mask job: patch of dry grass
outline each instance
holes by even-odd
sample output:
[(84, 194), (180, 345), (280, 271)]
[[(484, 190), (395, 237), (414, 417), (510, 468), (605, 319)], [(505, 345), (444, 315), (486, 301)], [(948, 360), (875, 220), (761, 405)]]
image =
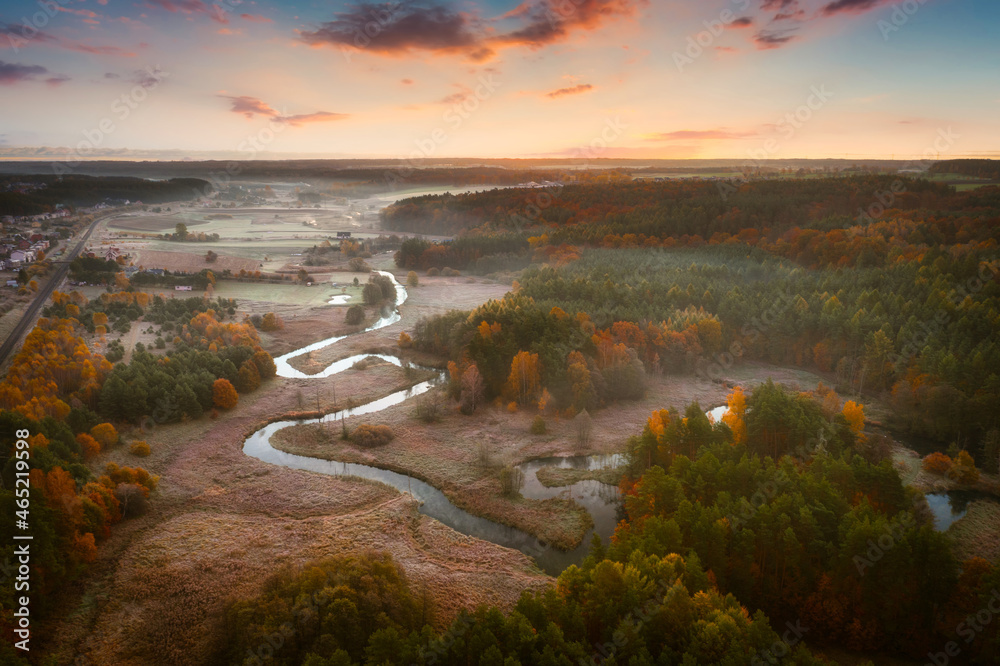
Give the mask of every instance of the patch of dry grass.
[(966, 560), (976, 556), (994, 562), (1000, 559), (1000, 503), (986, 500), (972, 501), (968, 506), (966, 515), (951, 525), (947, 532), (953, 541), (953, 551), (960, 560)]
[[(503, 497), (495, 468), (484, 468), (478, 464), (474, 448), (466, 446), (460, 441), (447, 440), (451, 448), (449, 452), (439, 451), (428, 453), (425, 449), (413, 447), (420, 441), (415, 436), (417, 428), (393, 428), (397, 437), (392, 443), (374, 450), (340, 439), (340, 424), (314, 424), (287, 428), (275, 434), (270, 442), (276, 449), (299, 455), (343, 462), (363, 464), (406, 474), (429, 483), (443, 492), (453, 504), (472, 514), (523, 530), (559, 547), (569, 549), (578, 545), (592, 525), (592, 519), (585, 509), (571, 500), (555, 499), (540, 500)], [(350, 429), (353, 418), (346, 422)]]

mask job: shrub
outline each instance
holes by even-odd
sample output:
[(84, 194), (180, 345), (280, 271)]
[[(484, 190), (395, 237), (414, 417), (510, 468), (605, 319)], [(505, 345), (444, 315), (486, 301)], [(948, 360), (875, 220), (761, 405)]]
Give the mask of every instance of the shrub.
[(114, 494), (120, 505), (121, 514), (123, 518), (130, 518), (140, 516), (144, 514), (148, 508), (147, 491), (141, 486), (133, 483), (119, 483), (115, 489)]
[(948, 476), (959, 483), (968, 484), (973, 484), (979, 481), (980, 474), (971, 455), (966, 451), (962, 450), (955, 459)]
[(440, 421), (440, 403), (433, 397), (429, 397), (419, 401), (416, 404), (414, 415), (420, 420), (425, 423), (434, 423)]
[(518, 409), (518, 406), (516, 401), (512, 401), (508, 403), (507, 407), (507, 411), (510, 413), (516, 413)]
[(130, 448), (130, 453), (138, 457), (148, 457), (151, 453), (151, 449), (147, 442), (140, 440), (138, 440), (131, 443)]
[(276, 376), (276, 366), (270, 354), (263, 350), (259, 350), (252, 355), (252, 360), (257, 367), (259, 375), (263, 379), (268, 379)]
[(546, 433), (546, 425), (544, 420), (541, 415), (536, 415), (532, 423), (530, 428), (530, 432), (535, 435), (542, 435)]
[(394, 434), (390, 426), (378, 425), (361, 424), (354, 429), (350, 436), (351, 441), (359, 446), (367, 448), (372, 448), (386, 445), (394, 439)]
[(237, 376), (237, 389), (242, 393), (254, 392), (260, 386), (260, 374), (255, 363), (251, 359), (247, 359), (240, 367)]
[(522, 470), (518, 467), (506, 465), (499, 469), (499, 478), (502, 494), (506, 497), (512, 497), (518, 495), (523, 485), (524, 479)]
[(407, 285), (410, 287), (415, 287), (419, 286), (419, 279), (418, 274), (414, 271), (409, 271), (407, 275)]
[(101, 449), (99, 442), (91, 436), (85, 433), (76, 434), (76, 442), (80, 445), (83, 457), (86, 460), (90, 459), (100, 453)]
[(238, 394), (234, 386), (227, 379), (221, 378), (214, 381), (212, 386), (213, 404), (215, 407), (223, 409), (230, 409), (236, 406), (238, 402)]
[(398, 341), (398, 346), (403, 349), (409, 349), (412, 345), (412, 338), (404, 331), (400, 333)]
[(354, 272), (370, 272), (372, 267), (360, 257), (353, 257), (348, 263), (350, 270)]
[(345, 318), (345, 322), (350, 325), (360, 325), (364, 320), (364, 308), (360, 305), (353, 305), (348, 308)]
[(276, 331), (284, 328), (284, 323), (279, 316), (272, 312), (267, 312), (261, 320), (260, 330), (267, 331)]
[(427, 275), (430, 276), (436, 276), (440, 275), (440, 271), (437, 267), (433, 267), (427, 270)]
[(923, 461), (922, 466), (924, 470), (937, 475), (944, 475), (952, 468), (952, 460), (946, 455), (937, 451), (927, 456)]
[(119, 436), (115, 428), (109, 423), (102, 423), (95, 426), (91, 429), (90, 434), (100, 445), (102, 449), (106, 449), (117, 444), (119, 440)]

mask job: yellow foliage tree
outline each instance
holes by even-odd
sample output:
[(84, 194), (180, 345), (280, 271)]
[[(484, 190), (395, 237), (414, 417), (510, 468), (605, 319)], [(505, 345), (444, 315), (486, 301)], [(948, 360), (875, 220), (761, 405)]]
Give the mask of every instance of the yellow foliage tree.
[(863, 438), (863, 434), (865, 419), (862, 405), (858, 404), (853, 401), (847, 401), (844, 406), (842, 413), (848, 423), (850, 428), (859, 438)]
[(517, 353), (512, 361), (507, 384), (507, 394), (522, 405), (526, 405), (537, 400), (540, 389), (539, 355), (524, 351)]
[(746, 425), (745, 421), (746, 411), (746, 397), (741, 387), (736, 386), (727, 398), (727, 403), (728, 411), (723, 415), (722, 420), (732, 431), (734, 444), (742, 444), (746, 442)]
[(118, 441), (119, 436), (114, 426), (109, 423), (102, 423), (93, 427), (90, 432), (91, 436), (100, 443), (102, 449), (106, 449), (116, 444)]

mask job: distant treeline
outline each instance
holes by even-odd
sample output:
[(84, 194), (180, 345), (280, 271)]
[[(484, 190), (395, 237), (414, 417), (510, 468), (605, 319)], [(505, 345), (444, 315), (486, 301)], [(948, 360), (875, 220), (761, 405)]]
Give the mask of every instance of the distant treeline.
[(162, 181), (155, 181), (131, 177), (96, 177), (80, 175), (13, 175), (0, 177), (0, 189), (5, 189), (9, 184), (18, 183), (44, 184), (46, 186), (23, 194), (16, 192), (0, 192), (0, 214), (18, 216), (39, 214), (53, 211), (57, 205), (88, 207), (109, 200), (121, 200), (140, 201), (149, 204), (191, 199), (214, 191), (212, 185), (206, 181), (194, 178), (179, 178)]
[(1000, 181), (1000, 160), (976, 159), (962, 159), (939, 162), (930, 167), (930, 173), (955, 174)]

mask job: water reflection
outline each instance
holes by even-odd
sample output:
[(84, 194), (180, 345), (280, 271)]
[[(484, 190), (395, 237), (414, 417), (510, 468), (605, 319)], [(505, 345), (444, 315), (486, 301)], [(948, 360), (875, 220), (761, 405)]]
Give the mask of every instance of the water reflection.
[(969, 504), (974, 501), (981, 500), (996, 501), (996, 497), (977, 491), (956, 490), (948, 492), (930, 493), (925, 495), (927, 501), (934, 516), (934, 526), (936, 531), (946, 531), (949, 527), (967, 514)]

